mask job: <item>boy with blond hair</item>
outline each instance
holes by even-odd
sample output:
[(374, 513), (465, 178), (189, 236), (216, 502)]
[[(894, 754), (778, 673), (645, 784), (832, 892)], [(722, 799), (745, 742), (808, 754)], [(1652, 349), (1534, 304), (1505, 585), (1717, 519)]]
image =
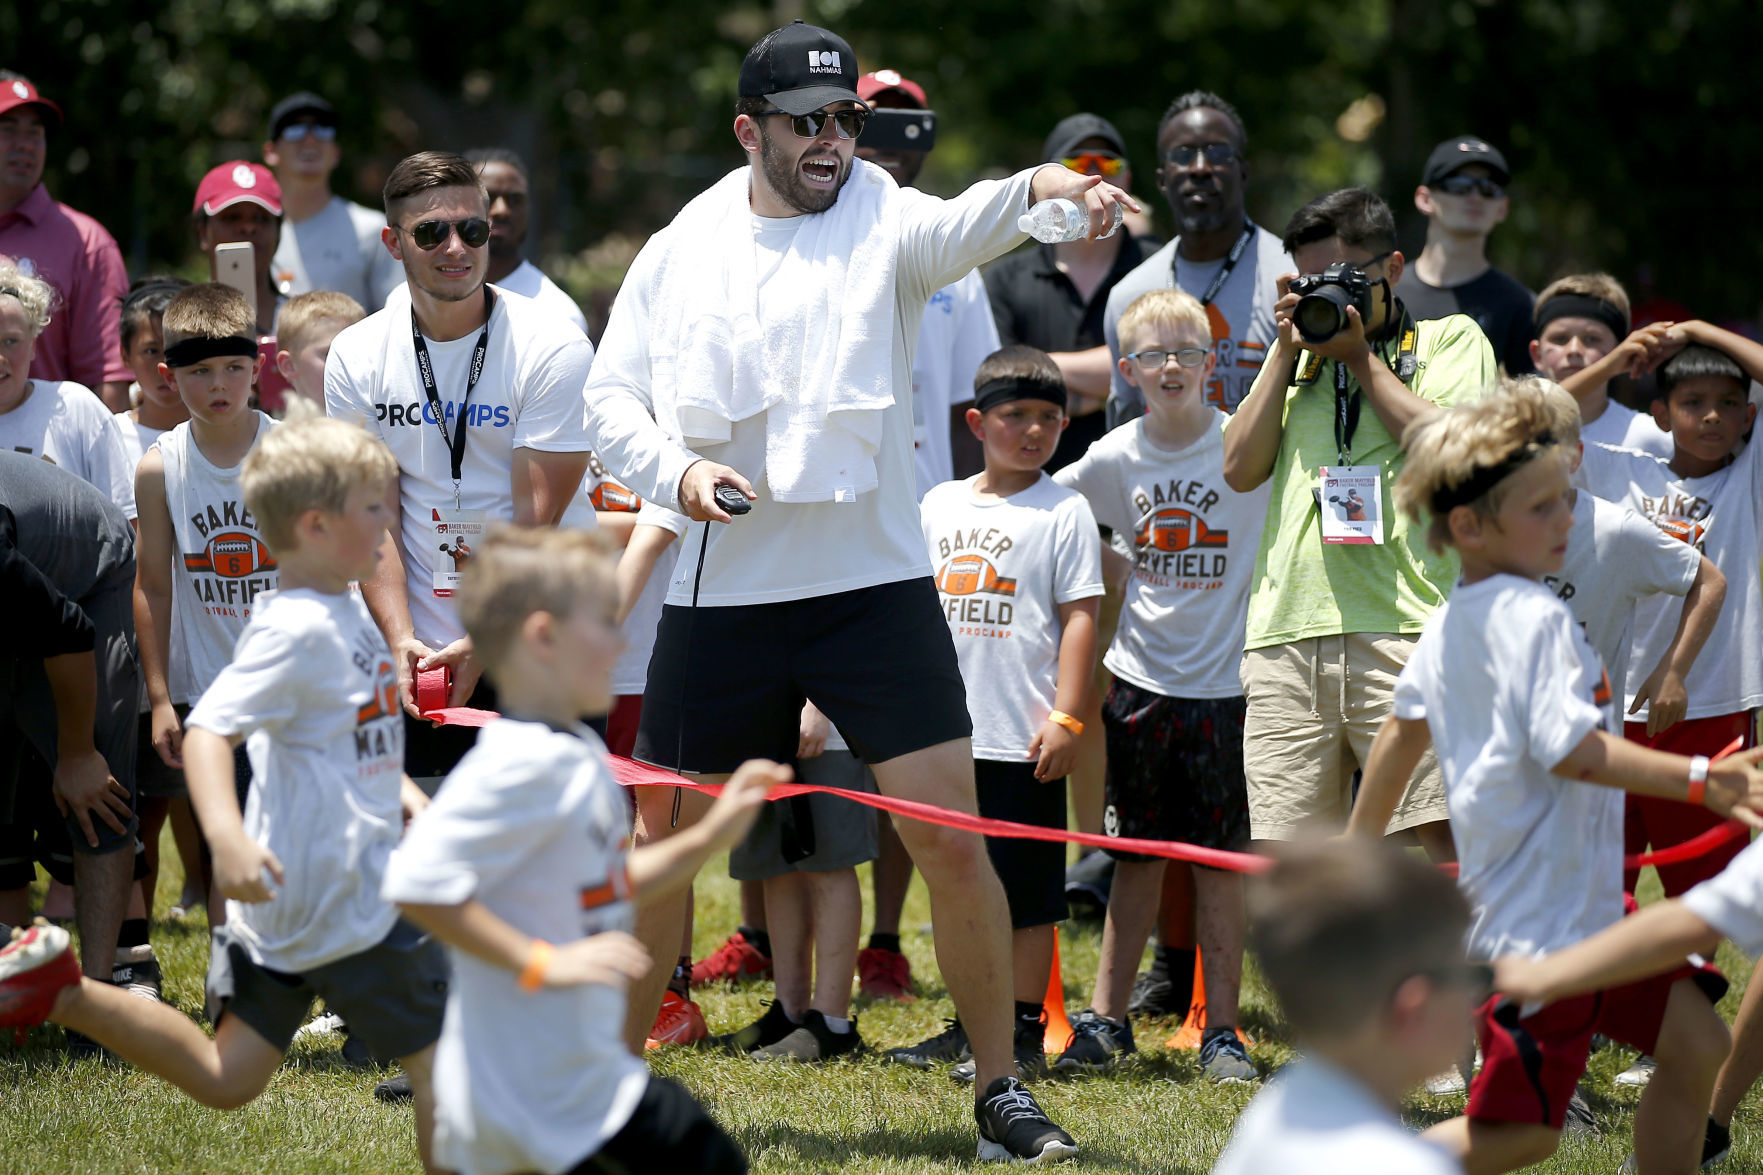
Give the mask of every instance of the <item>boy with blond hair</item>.
[(1250, 880), (1251, 948), (1304, 1054), (1253, 1100), (1240, 1117), (1213, 1175), (1447, 1175), (1462, 1170), (1444, 1150), (1408, 1132), (1398, 1116), (1404, 1095), (1463, 1046), (1472, 1003), (1486, 990), (1490, 968), (1465, 963), (1463, 943), (1470, 909), (1446, 875), (1386, 844), (1358, 845), (1336, 840), (1280, 846), (1271, 870)]
[[(1688, 801), (1763, 827), (1763, 753), (1749, 752), (1719, 763), (1643, 748), (1611, 734), (1609, 679), (1583, 630), (1541, 579), (1562, 569), (1572, 524), (1567, 460), (1542, 397), (1522, 385), (1474, 403), (1427, 415), (1406, 430), (1407, 462), (1394, 488), (1398, 506), (1419, 523), (1431, 519), (1427, 539), (1434, 550), (1456, 549), (1463, 573), (1448, 602), (1435, 613), (1395, 686), (1394, 707), (1374, 742), (1363, 787), (1368, 795), (1397, 795), (1425, 749), (1436, 745), (1460, 865), (1459, 884), (1473, 909), (1467, 955), (1481, 963), (1509, 954), (1547, 955), (1615, 923), (1621, 916), (1622, 792)], [(1637, 1157), (1642, 1175), (1695, 1169), (1706, 1105), (1728, 1038), (1712, 1002), (1726, 986), (1718, 976), (1688, 965), (1653, 979), (1539, 1007), (1487, 1000), (1476, 1013), (1484, 1066), (1471, 1083), (1466, 1113), (1427, 1132), (1474, 1172), (1503, 1172), (1544, 1160), (1557, 1148), (1565, 1111), (1596, 1031), (1655, 1055), (1659, 1068), (1636, 1114)]]
[[(1266, 483), (1247, 494), (1231, 490), (1224, 480), (1224, 437), (1228, 416), (1204, 397), (1215, 359), (1207, 313), (1190, 294), (1168, 289), (1148, 292), (1130, 304), (1118, 323), (1121, 376), (1142, 391), (1147, 413), (1108, 434), (1056, 479), (1085, 494), (1099, 523), (1132, 540), (1133, 560), (1104, 549), (1104, 573), (1125, 586), (1120, 625), (1104, 660), (1115, 680), (1102, 709), (1107, 745), (1104, 828), (1110, 835), (1182, 841), (1222, 850), (1244, 850), (1249, 840), (1249, 812), (1243, 766), (1245, 701), (1239, 672), (1251, 579), (1270, 491)], [(1057, 1065), (1064, 1070), (1105, 1070), (1136, 1050), (1127, 1009), (1137, 964), (1157, 915), (1165, 861), (1109, 851), (1117, 862), (1091, 1005), (1072, 1022), (1076, 1035)], [(1259, 1075), (1236, 1032), (1244, 927), (1242, 877), (1229, 871), (1196, 867), (1196, 920), (1210, 1018), (1201, 1045), (1201, 1069), (1210, 1080), (1242, 1083)]]
[[(418, 1147), (430, 1171), (430, 1060), (440, 1029), (447, 970), (442, 952), (378, 896), (381, 877), (405, 820), (427, 801), (402, 775), (402, 731), (392, 656), (352, 584), (372, 576), (387, 527), (386, 497), (397, 467), (383, 445), (355, 427), (297, 411), (294, 419), (265, 437), (242, 470), (245, 500), (280, 568), (280, 589), (261, 601), (240, 639), (233, 659), (189, 714), (182, 750), (192, 800), (213, 856), (217, 888), (229, 899), (227, 924), (214, 932), (207, 986), (207, 1011), (218, 1027), (212, 1039), (182, 1013), (78, 976), (62, 929), (38, 924), (0, 953), (0, 1022), (27, 1026), (47, 1018), (81, 1032), (214, 1109), (238, 1108), (256, 1098), (271, 1078), (316, 994), (347, 1017), (377, 1058), (399, 1058), (415, 1089)], [(236, 798), (232, 747), (246, 738), (255, 780), (242, 816)]]
[(347, 294), (331, 290), (315, 290), (294, 296), (283, 305), (277, 318), (277, 337), (280, 348), (276, 355), (276, 365), (294, 393), (311, 401), (322, 409), (324, 405), (324, 371), (332, 340), (345, 328), (365, 319), (366, 313), (360, 304)]
[(1578, 401), (1585, 441), (1634, 449), (1664, 457), (1670, 456), (1670, 437), (1649, 417), (1609, 398), (1609, 384), (1616, 375), (1635, 374), (1655, 361), (1671, 323), (1652, 324), (1630, 332), (1630, 301), (1620, 283), (1607, 272), (1565, 275), (1545, 287), (1534, 307), (1535, 337), (1529, 344), (1530, 355), (1539, 372), (1562, 385)]
[(460, 618), (497, 686), (504, 716), (488, 725), (392, 857), (381, 892), (449, 947), (454, 969), (443, 1038), (436, 1054), (436, 1162), (461, 1172), (631, 1170), (646, 1164), (662, 1170), (733, 1173), (747, 1169), (741, 1152), (680, 1085), (651, 1075), (622, 1042), (626, 985), (651, 963), (630, 932), (638, 902), (677, 896), (706, 858), (735, 844), (750, 826), (769, 786), (790, 779), (789, 769), (758, 760), (742, 765), (702, 821), (665, 840), (630, 850), (630, 803), (609, 772), (604, 745), (582, 718), (606, 713), (612, 703), (611, 673), (622, 645), (612, 562), (604, 539), (579, 531), (508, 527), (491, 533), (463, 575)]

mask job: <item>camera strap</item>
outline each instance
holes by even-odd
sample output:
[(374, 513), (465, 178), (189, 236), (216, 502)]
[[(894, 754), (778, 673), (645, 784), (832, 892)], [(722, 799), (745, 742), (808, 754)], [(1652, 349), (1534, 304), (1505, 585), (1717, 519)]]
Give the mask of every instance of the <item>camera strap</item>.
[[(1415, 320), (1405, 306), (1398, 303), (1401, 310), (1396, 331), (1372, 345), (1377, 356), (1406, 386), (1417, 372), (1417, 330)], [(1351, 447), (1362, 409), (1362, 391), (1354, 387), (1349, 394), (1350, 375), (1344, 364), (1336, 361), (1334, 365), (1335, 403), (1334, 427), (1340, 463), (1350, 465)], [(1324, 360), (1314, 352), (1307, 351), (1299, 367), (1297, 383), (1306, 387), (1315, 381)], [(1388, 344), (1390, 337), (1397, 340), (1394, 358), (1390, 354)]]
[(1345, 365), (1337, 361), (1335, 365), (1335, 403), (1334, 428), (1340, 465), (1351, 466), (1351, 444), (1359, 423), (1362, 409), (1362, 392), (1355, 387), (1349, 394), (1350, 375)]
[[(1233, 270), (1243, 256), (1254, 237), (1255, 229), (1253, 223), (1245, 222), (1243, 232), (1230, 250), (1222, 266), (1207, 285), (1199, 300), (1202, 307), (1210, 305), (1222, 290)], [(1178, 239), (1176, 250), (1172, 252), (1171, 267), (1171, 287), (1180, 289), (1176, 270), (1180, 260)]]
[(429, 353), (414, 307), (411, 312), (414, 351), (427, 402), (434, 415), (435, 424), (450, 454), (450, 467), (457, 509), (461, 503), (462, 465), (466, 442), (469, 398), (479, 379), (486, 357), (494, 306), (494, 294), (487, 282), (483, 288), (486, 321), (473, 350), (465, 390), (457, 411), (456, 427), (450, 437), (445, 421), (444, 407), (440, 399)]

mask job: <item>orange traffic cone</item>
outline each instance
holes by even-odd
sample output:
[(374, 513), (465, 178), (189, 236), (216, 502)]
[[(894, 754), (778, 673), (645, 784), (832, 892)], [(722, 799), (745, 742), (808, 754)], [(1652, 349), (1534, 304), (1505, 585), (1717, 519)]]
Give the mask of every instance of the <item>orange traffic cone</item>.
[(1058, 929), (1054, 926), (1054, 946), (1047, 990), (1044, 1002), (1046, 1021), (1044, 1040), (1044, 1050), (1050, 1056), (1063, 1052), (1068, 1046), (1074, 1033), (1064, 1006), (1063, 984), (1058, 941)]
[[(1166, 1041), (1165, 1047), (1172, 1050), (1190, 1050), (1199, 1048), (1207, 1021), (1207, 1011), (1201, 953), (1196, 949), (1192, 1000), (1186, 1017), (1182, 1025), (1174, 1035)], [(1253, 1043), (1238, 1026), (1235, 1033), (1245, 1047), (1251, 1047)]]

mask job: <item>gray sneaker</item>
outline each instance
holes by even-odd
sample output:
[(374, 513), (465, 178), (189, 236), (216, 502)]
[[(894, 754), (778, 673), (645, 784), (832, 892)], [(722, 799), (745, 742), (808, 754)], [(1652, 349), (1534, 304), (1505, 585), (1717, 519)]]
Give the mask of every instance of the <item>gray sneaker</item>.
[(1201, 1073), (1207, 1080), (1221, 1084), (1246, 1084), (1259, 1079), (1259, 1072), (1249, 1057), (1243, 1044), (1234, 1029), (1213, 1032), (1203, 1041), (1200, 1053)]
[[(1044, 1050), (1045, 1030), (1045, 1012), (1040, 1020), (1033, 1022), (1018, 1020), (1013, 1032), (1013, 1049), (1016, 1075), (1023, 1083), (1038, 1079), (1048, 1074), (1048, 1064)], [(960, 1083), (970, 1085), (976, 1080), (976, 1063), (970, 1058), (952, 1067), (948, 1076)]]
[(1137, 1052), (1129, 1017), (1118, 1022), (1102, 1017), (1092, 1009), (1086, 1008), (1072, 1019), (1073, 1036), (1068, 1046), (1054, 1065), (1055, 1070), (1066, 1072), (1104, 1072), (1117, 1067), (1121, 1058)]

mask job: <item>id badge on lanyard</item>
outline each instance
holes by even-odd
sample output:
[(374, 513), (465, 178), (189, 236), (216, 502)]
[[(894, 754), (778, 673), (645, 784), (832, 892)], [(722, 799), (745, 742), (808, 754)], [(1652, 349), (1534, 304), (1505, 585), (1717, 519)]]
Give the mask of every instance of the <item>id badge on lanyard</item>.
[(1336, 401), (1335, 428), (1340, 464), (1321, 467), (1315, 493), (1320, 512), (1322, 541), (1326, 544), (1381, 545), (1385, 542), (1380, 466), (1352, 464), (1351, 445), (1359, 420), (1362, 393), (1356, 389), (1348, 396), (1346, 368), (1337, 362), (1335, 383)]
[(431, 541), (435, 546), (432, 590), (435, 597), (445, 598), (455, 595), (465, 568), (482, 539), (487, 523), (485, 510), (462, 510), (462, 466), (468, 428), (470, 397), (480, 377), (486, 356), (494, 305), (491, 288), (484, 286), (485, 324), (474, 348), (465, 391), (458, 409), (454, 431), (449, 435), (427, 347), (413, 308), (412, 313), (413, 344), (419, 373), (433, 418), (449, 453), (454, 494), (453, 508), (436, 507), (431, 510)]
[(487, 524), (487, 511), (435, 508), (432, 512), (432, 540), (436, 546), (432, 588), (435, 597), (445, 598), (455, 596), (466, 566), (481, 543)]

